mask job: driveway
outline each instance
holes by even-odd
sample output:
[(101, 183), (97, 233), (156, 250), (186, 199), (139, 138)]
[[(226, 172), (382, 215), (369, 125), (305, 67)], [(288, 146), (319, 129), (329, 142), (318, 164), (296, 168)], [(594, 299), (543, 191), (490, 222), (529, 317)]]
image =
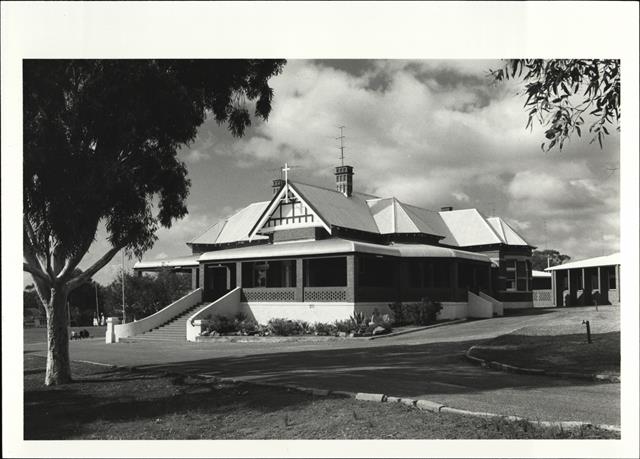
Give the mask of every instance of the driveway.
[[(520, 375), (487, 370), (471, 364), (462, 355), (471, 345), (524, 326), (551, 319), (562, 311), (546, 310), (534, 315), (514, 316), (462, 323), (378, 340), (339, 340), (326, 342), (268, 343), (191, 343), (151, 342), (107, 344), (98, 340), (71, 342), (71, 359), (100, 363), (197, 373), (241, 379), (356, 392), (371, 392), (433, 400), (458, 408), (524, 416), (531, 419), (587, 421), (602, 424), (620, 425), (620, 385), (579, 380), (560, 379), (544, 376)], [(46, 355), (44, 345), (25, 343), (25, 353)]]

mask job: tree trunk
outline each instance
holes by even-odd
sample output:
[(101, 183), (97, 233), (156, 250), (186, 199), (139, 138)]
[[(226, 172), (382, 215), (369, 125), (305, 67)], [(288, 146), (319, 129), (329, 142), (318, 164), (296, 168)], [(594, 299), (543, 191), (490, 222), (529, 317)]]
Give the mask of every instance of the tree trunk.
[(69, 331), (68, 327), (67, 292), (63, 289), (56, 289), (52, 288), (50, 299), (46, 307), (47, 317), (47, 328), (48, 348), (45, 382), (46, 386), (64, 384), (71, 382), (71, 374), (69, 352)]

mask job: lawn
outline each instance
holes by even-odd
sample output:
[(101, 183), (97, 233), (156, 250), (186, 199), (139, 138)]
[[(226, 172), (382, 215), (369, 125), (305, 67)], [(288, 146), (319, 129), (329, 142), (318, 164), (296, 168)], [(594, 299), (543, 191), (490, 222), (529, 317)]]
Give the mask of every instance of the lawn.
[(619, 438), (619, 434), (588, 427), (572, 431), (540, 426), (531, 423), (469, 417), (449, 414), (435, 414), (399, 404), (364, 402), (348, 398), (320, 397), (290, 389), (269, 387), (240, 383), (222, 383), (188, 376), (147, 373), (72, 363), (72, 369), (77, 381), (71, 384), (45, 388), (43, 381), (45, 362), (43, 358), (26, 354), (25, 358), (24, 431), (26, 440), (41, 439), (376, 439), (526, 438)]
[[(47, 341), (47, 331), (46, 327), (40, 327), (36, 328), (23, 328), (23, 341), (25, 344), (29, 344)], [(106, 326), (100, 326), (96, 327), (90, 326), (77, 326), (71, 327), (71, 331), (75, 331), (78, 332), (82, 330), (86, 330), (90, 333), (90, 338), (104, 338), (106, 334)]]
[[(599, 374), (620, 375), (620, 333), (619, 308), (601, 307), (597, 311), (593, 308), (581, 308), (577, 310), (568, 310), (564, 313), (551, 315), (548, 321), (543, 321), (539, 325), (523, 327), (508, 334), (500, 336), (474, 347), (471, 356), (525, 368), (533, 368), (559, 372), (574, 372), (586, 374)], [(583, 319), (590, 321), (592, 343), (587, 343), (586, 327), (582, 323)]]

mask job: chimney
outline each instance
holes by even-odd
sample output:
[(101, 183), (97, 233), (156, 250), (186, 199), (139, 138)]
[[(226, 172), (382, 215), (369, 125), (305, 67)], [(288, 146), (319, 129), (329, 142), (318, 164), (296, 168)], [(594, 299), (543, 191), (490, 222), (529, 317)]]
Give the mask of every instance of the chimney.
[(335, 168), (336, 184), (336, 189), (343, 194), (348, 197), (352, 196), (353, 188), (353, 166), (346, 166), (342, 165)]
[(443, 206), (445, 207), (441, 207), (440, 211), (442, 212), (451, 211), (453, 210), (453, 207), (451, 206)]
[(274, 179), (272, 183), (273, 195), (276, 195), (284, 185), (285, 183), (286, 182), (282, 179)]

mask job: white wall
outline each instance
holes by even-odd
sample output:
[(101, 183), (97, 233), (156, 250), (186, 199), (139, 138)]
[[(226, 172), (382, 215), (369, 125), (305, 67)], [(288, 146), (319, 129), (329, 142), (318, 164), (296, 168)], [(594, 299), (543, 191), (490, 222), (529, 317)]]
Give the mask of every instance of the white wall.
[(186, 331), (187, 341), (196, 341), (196, 337), (201, 335), (203, 329), (202, 320), (210, 315), (214, 316), (218, 315), (232, 317), (236, 315), (241, 310), (240, 306), (241, 290), (240, 286), (232, 290), (220, 298), (197, 312), (186, 320)]
[(489, 301), (471, 292), (468, 292), (468, 316), (475, 318), (489, 318), (493, 317), (493, 304)]
[(503, 304), (504, 310), (515, 309), (520, 309), (533, 308), (533, 302), (531, 301), (523, 301), (521, 302), (503, 302)]
[(468, 318), (468, 304), (464, 302), (441, 302), (442, 309), (437, 316), (437, 320), (450, 320), (464, 318)]

